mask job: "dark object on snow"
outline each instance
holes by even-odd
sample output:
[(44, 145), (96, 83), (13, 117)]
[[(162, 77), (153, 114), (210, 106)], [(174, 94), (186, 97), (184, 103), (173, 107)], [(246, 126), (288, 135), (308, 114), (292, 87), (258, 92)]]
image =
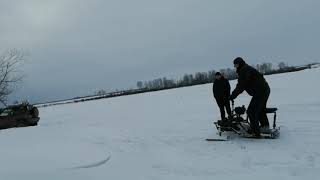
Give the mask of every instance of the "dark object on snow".
[(230, 89), (231, 91), (230, 85), (228, 80), (226, 79), (219, 73), (220, 74), (216, 74), (216, 76), (220, 76), (220, 79), (216, 79), (214, 82), (213, 87), (213, 94), (218, 105), (220, 110), (221, 118), (221, 119), (225, 119), (225, 108), (229, 117), (231, 114), (231, 110), (229, 98), (230, 96)]
[(231, 100), (235, 99), (236, 97), (244, 91), (246, 91), (252, 98), (247, 112), (251, 122), (251, 126), (252, 130), (256, 135), (260, 135), (259, 124), (259, 120), (262, 127), (269, 127), (268, 119), (265, 112), (266, 106), (270, 93), (270, 88), (267, 82), (261, 73), (254, 68), (245, 63), (245, 61), (241, 58), (237, 58), (233, 61), (236, 66), (238, 75), (238, 83), (235, 89), (232, 93), (230, 97)]
[(40, 120), (39, 113), (38, 109), (32, 105), (25, 103), (17, 105), (16, 105), (5, 107), (7, 108), (0, 109), (0, 129), (4, 129), (18, 127), (35, 126), (37, 125), (39, 120)]
[(223, 131), (224, 132), (232, 132), (246, 138), (254, 138), (275, 139), (279, 137), (280, 135), (280, 129), (276, 124), (277, 112), (278, 108), (267, 108), (263, 111), (266, 113), (275, 115), (273, 116), (273, 125), (272, 129), (268, 129), (268, 132), (262, 132), (260, 136), (255, 136), (254, 132), (252, 131), (251, 124), (253, 122), (249, 121), (248, 115), (246, 119), (243, 118), (243, 116), (246, 112), (246, 108), (243, 106), (241, 107), (237, 107), (233, 110), (234, 114), (227, 120), (229, 121), (224, 121), (220, 120), (214, 123), (217, 129), (220, 136), (222, 136)]

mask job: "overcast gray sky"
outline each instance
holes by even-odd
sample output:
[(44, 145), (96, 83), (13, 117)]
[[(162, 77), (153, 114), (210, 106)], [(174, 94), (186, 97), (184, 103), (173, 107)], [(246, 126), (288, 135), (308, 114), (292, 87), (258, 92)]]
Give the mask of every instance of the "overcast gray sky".
[(59, 99), (90, 94), (99, 89), (113, 90), (117, 88), (134, 87), (138, 80), (149, 80), (160, 77), (179, 77), (186, 73), (231, 67), (233, 58), (237, 56), (242, 56), (251, 64), (267, 61), (276, 63), (282, 61), (292, 64), (302, 64), (319, 60), (320, 24), (320, 1), (316, 0), (218, 0), (21, 0), (0, 0), (0, 49), (21, 48), (31, 54), (21, 68), (26, 76), (13, 98), (18, 99), (28, 99), (34, 102)]

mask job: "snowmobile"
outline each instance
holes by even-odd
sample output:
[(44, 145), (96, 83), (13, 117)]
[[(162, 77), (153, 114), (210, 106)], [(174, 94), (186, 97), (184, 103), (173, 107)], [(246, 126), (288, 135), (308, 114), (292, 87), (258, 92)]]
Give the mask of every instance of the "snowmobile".
[[(218, 131), (218, 135), (221, 137), (222, 136), (224, 132), (230, 132), (246, 138), (256, 138), (271, 139), (275, 139), (279, 137), (280, 135), (280, 127), (277, 127), (276, 121), (277, 117), (277, 108), (266, 108), (266, 113), (269, 114), (273, 114), (273, 124), (272, 129), (270, 129), (264, 132), (261, 132), (261, 136), (260, 137), (256, 137), (249, 133), (251, 128), (250, 123), (245, 106), (242, 106), (234, 108), (234, 103), (232, 103), (232, 114), (228, 119), (224, 120), (219, 120), (213, 123)], [(207, 141), (217, 141), (224, 140), (226, 139), (207, 139)], [(246, 118), (242, 117), (246, 114)]]

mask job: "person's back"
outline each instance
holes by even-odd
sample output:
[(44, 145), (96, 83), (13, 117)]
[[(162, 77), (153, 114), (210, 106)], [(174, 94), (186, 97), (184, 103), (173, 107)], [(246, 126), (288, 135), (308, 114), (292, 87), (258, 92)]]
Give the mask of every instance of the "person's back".
[(241, 58), (237, 59), (235, 59), (235, 65), (237, 65), (236, 70), (237, 68), (238, 79), (238, 83), (235, 90), (233, 92), (230, 99), (234, 99), (245, 90), (250, 96), (253, 96), (265, 93), (266, 93), (267, 90), (268, 92), (269, 86), (262, 74), (254, 68), (245, 63), (245, 61)]
[(260, 91), (265, 89), (268, 85), (268, 84), (262, 74), (254, 68), (246, 64), (245, 64), (240, 68), (239, 69), (238, 74), (239, 78), (238, 82), (243, 82), (244, 89), (249, 95), (253, 96), (256, 94), (260, 93)]

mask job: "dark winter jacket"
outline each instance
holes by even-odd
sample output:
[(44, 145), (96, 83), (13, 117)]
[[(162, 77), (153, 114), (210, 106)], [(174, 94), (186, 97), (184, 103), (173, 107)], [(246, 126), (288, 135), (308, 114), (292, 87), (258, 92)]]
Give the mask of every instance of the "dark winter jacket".
[(229, 81), (223, 77), (219, 80), (215, 79), (213, 86), (213, 93), (216, 100), (219, 101), (228, 100), (228, 99), (230, 95), (230, 89), (231, 91)]
[(262, 74), (259, 72), (254, 68), (246, 64), (242, 64), (237, 70), (238, 76), (238, 83), (230, 98), (230, 99), (234, 99), (245, 90), (249, 95), (254, 96), (263, 94), (269, 91), (269, 86)]

